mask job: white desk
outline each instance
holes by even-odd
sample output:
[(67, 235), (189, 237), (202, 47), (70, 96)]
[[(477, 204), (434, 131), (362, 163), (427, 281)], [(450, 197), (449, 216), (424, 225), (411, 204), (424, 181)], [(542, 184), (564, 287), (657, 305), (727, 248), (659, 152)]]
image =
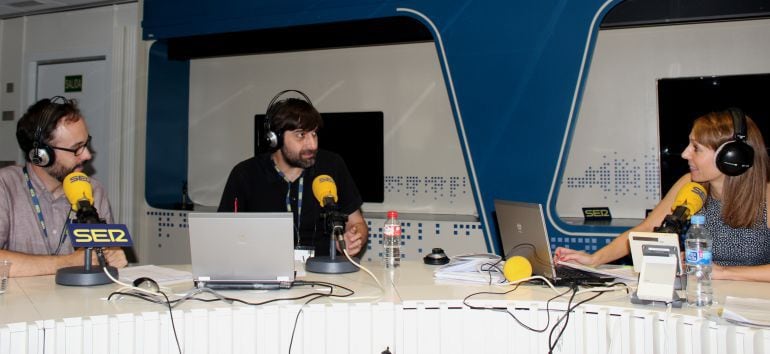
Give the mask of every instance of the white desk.
[[(392, 273), (375, 264), (366, 264), (387, 288), (384, 295), (364, 272), (340, 275), (309, 274), (305, 279), (332, 282), (352, 288), (357, 292), (350, 300), (321, 299), (303, 308), (292, 347), (292, 353), (381, 353), (387, 346), (395, 353), (545, 353), (548, 346), (548, 332), (534, 333), (521, 326), (508, 313), (489, 310), (472, 310), (462, 305), (462, 298), (476, 291), (503, 291), (511, 288), (433, 281), (434, 266), (406, 262)], [(115, 353), (174, 353), (177, 349), (165, 306), (128, 298), (109, 302), (102, 299), (119, 286), (110, 285), (82, 288), (55, 285), (53, 276), (11, 279), (9, 290), (0, 297), (0, 353), (32, 352)], [(625, 293), (614, 292), (582, 305), (573, 312), (563, 338), (556, 352), (564, 353), (770, 353), (770, 331), (734, 326), (719, 320), (705, 319), (692, 308), (673, 309), (668, 317), (665, 308), (631, 305)], [(189, 301), (173, 310), (178, 337), (186, 353), (288, 353), (292, 328), (302, 302), (275, 303), (258, 307)], [(489, 295), (473, 298), (473, 304), (507, 309), (525, 324), (543, 330), (549, 317), (544, 302), (554, 294), (550, 289), (539, 286), (524, 286), (505, 296)], [(716, 299), (723, 303), (725, 295), (770, 298), (770, 284), (716, 281)], [(309, 288), (266, 292), (227, 292), (232, 296), (254, 301), (305, 294)], [(567, 296), (551, 303), (550, 326), (566, 307)], [(182, 292), (192, 286), (191, 282), (174, 286), (175, 292)]]

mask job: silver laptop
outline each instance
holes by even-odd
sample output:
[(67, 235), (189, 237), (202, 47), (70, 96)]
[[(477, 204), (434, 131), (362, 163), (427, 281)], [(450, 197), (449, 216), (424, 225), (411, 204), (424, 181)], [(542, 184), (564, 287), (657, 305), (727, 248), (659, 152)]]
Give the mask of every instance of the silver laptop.
[(192, 269), (192, 273), (196, 286), (218, 289), (274, 289), (290, 287), (295, 279), (293, 236), (293, 218), (290, 212), (280, 213), (188, 213)]
[(544, 217), (542, 205), (537, 203), (529, 203), (494, 200), (503, 255), (505, 259), (518, 255), (527, 258), (532, 265), (534, 275), (540, 275), (552, 280), (556, 284), (560, 285), (594, 283), (603, 283), (613, 279), (565, 267), (555, 267)]

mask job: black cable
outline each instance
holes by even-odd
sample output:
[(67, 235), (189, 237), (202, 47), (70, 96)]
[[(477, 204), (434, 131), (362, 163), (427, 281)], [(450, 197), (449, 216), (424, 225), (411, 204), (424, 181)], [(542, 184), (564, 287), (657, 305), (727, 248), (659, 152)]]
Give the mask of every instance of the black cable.
[[(204, 302), (224, 301), (237, 302), (248, 305), (257, 306), (279, 301), (288, 300), (297, 300), (309, 297), (313, 297), (302, 305), (295, 319), (295, 323), (292, 332), (289, 350), (290, 352), (299, 316), (302, 312), (302, 308), (314, 300), (324, 297), (337, 297), (341, 298), (351, 296), (356, 293), (351, 289), (337, 284), (319, 281), (295, 281), (294, 286), (312, 286), (310, 287), (321, 286), (329, 288), (329, 294), (315, 292), (295, 297), (281, 298), (277, 298), (265, 301), (253, 303), (236, 298), (225, 297), (208, 299), (193, 297), (186, 299)], [(108, 295), (107, 301), (111, 300), (113, 296), (117, 295), (128, 296), (155, 303), (168, 305), (173, 331), (180, 354), (182, 353), (176, 330), (172, 312), (172, 305), (180, 301), (181, 299), (170, 300), (165, 293), (159, 292), (167, 301), (164, 302), (147, 293), (137, 292), (128, 292), (114, 291)], [(334, 287), (346, 290), (347, 294), (333, 294)]]
[[(319, 285), (330, 286), (330, 294), (325, 294), (315, 293), (316, 296), (308, 300), (303, 304), (295, 317), (295, 321), (293, 326), (291, 335), (290, 340), (288, 352), (290, 354), (293, 346), (293, 342), (299, 317), (303, 312), (303, 308), (311, 302), (323, 297), (348, 297), (354, 294), (355, 292), (348, 288), (334, 284), (323, 282), (308, 282), (308, 285), (318, 284)], [(350, 293), (343, 295), (333, 295), (333, 285), (346, 290)]]
[[(502, 262), (502, 259), (498, 259), (495, 263), (489, 263), (489, 262), (481, 264), (479, 269), (483, 272), (487, 272), (489, 276), (489, 281), (488, 285), (492, 285), (492, 274), (495, 270), (496, 271), (501, 274), (503, 274), (503, 272), (498, 265)], [(505, 282), (505, 278), (501, 282), (501, 283)]]
[(295, 319), (291, 334), (288, 352), (290, 354), (293, 346), (293, 342), (296, 331), (296, 326), (297, 328), (299, 316), (303, 313), (303, 308), (311, 302), (319, 298), (324, 297), (324, 295), (318, 294), (317, 295), (317, 296), (306, 301), (300, 308), (300, 309), (295, 317)]
[(174, 336), (178, 349), (179, 353), (182, 354), (182, 351), (177, 332), (175, 326), (175, 322), (173, 316), (171, 304), (174, 301), (170, 301), (166, 294), (162, 292), (156, 293), (161, 295), (165, 298), (165, 302), (161, 302), (148, 294), (139, 292), (125, 292), (115, 291), (110, 293), (107, 299), (108, 301), (111, 300), (112, 296), (117, 295), (128, 296), (138, 298), (147, 301), (160, 304), (164, 304), (164, 303), (168, 306), (171, 323)]
[[(570, 288), (572, 294), (569, 299), (567, 305), (566, 313), (557, 320), (549, 333), (548, 341), (549, 349), (549, 354), (552, 354), (553, 349), (555, 348), (556, 344), (566, 328), (568, 322), (571, 309), (571, 304), (579, 289), (578, 286), (573, 284)], [(556, 341), (552, 341), (553, 334), (556, 329), (562, 321), (564, 319), (564, 323), (557, 337)]]
[[(574, 309), (583, 304), (589, 301), (593, 300), (607, 292), (614, 291), (616, 290), (610, 290), (598, 291), (596, 295), (590, 297), (577, 303), (573, 306), (570, 305), (577, 293), (577, 287), (574, 287), (574, 291), (568, 302), (567, 310), (564, 316), (561, 317), (556, 323), (552, 329), (549, 335), (549, 354), (551, 354), (565, 330), (568, 322), (570, 314)], [(554, 331), (558, 325), (564, 319), (564, 324), (554, 342), (550, 342)], [(612, 286), (624, 283), (613, 283)]]
[(543, 329), (535, 329), (525, 324), (506, 308), (490, 308), (471, 305), (467, 302), (471, 297), (484, 294), (493, 295), (505, 295), (514, 291), (524, 282), (516, 283), (513, 289), (503, 292), (477, 292), (466, 296), (463, 300), (463, 304), (469, 308), (475, 310), (489, 310), (506, 313), (510, 316), (521, 326), (528, 330), (538, 333), (542, 333), (546, 331), (550, 324), (550, 302), (564, 295), (572, 289), (570, 289), (547, 300), (546, 305), (547, 323)]
[(177, 332), (175, 326), (175, 322), (173, 316), (173, 310), (170, 303), (169, 299), (165, 293), (161, 292), (158, 292), (164, 297), (166, 301), (166, 305), (168, 306), (171, 323), (174, 336), (178, 349), (179, 353), (182, 354), (182, 351)]

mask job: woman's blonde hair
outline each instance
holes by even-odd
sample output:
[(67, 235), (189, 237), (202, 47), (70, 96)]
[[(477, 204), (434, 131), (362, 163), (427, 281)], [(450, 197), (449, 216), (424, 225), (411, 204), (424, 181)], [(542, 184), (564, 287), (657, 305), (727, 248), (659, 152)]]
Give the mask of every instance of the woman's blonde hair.
[[(722, 196), (722, 218), (724, 223), (734, 228), (740, 228), (751, 227), (761, 219), (766, 200), (766, 191), (768, 180), (770, 164), (768, 155), (763, 138), (757, 126), (750, 117), (745, 116), (747, 131), (747, 137), (746, 142), (755, 150), (753, 166), (744, 173), (738, 176), (726, 176)], [(692, 132), (696, 141), (716, 151), (724, 143), (734, 139), (734, 127), (732, 114), (728, 111), (722, 112), (713, 112), (700, 117), (695, 120)]]

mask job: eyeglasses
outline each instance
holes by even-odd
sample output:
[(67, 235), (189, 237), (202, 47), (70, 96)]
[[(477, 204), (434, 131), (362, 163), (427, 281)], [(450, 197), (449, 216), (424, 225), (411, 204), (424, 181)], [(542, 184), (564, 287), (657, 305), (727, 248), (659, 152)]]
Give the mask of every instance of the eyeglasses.
[(60, 147), (50, 146), (49, 147), (53, 149), (65, 151), (72, 153), (76, 156), (78, 156), (82, 154), (85, 150), (87, 148), (91, 151), (90, 144), (92, 139), (93, 138), (89, 135), (85, 143), (84, 143), (73, 149)]

